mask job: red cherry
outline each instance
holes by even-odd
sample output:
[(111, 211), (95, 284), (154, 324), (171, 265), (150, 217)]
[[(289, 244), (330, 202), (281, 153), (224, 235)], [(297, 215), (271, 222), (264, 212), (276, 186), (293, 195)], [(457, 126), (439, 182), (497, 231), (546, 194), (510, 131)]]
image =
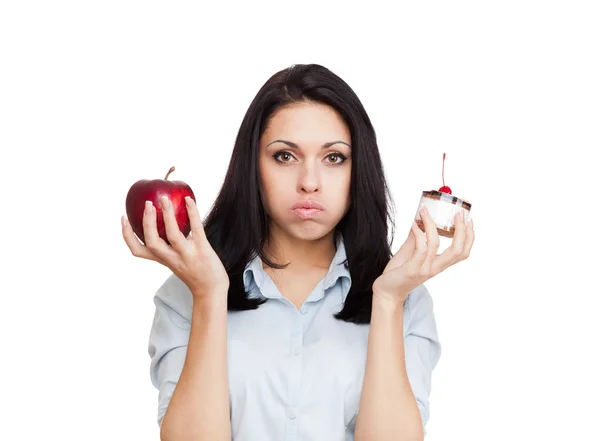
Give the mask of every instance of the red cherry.
[(450, 187), (446, 186), (445, 187), (444, 174), (444, 167), (446, 155), (446, 153), (444, 153), (443, 156), (443, 166), (442, 175), (443, 183), (444, 185), (437, 191), (451, 194), (452, 194)]

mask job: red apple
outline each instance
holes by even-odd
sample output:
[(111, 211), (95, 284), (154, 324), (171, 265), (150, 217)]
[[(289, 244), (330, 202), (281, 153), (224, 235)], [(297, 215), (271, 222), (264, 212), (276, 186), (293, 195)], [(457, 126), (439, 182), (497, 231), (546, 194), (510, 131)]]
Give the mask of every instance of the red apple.
[(145, 202), (148, 200), (152, 202), (156, 210), (156, 216), (158, 235), (170, 245), (166, 234), (162, 211), (161, 197), (165, 195), (169, 198), (173, 206), (176, 220), (179, 228), (185, 237), (187, 237), (191, 229), (184, 197), (189, 196), (196, 202), (194, 194), (189, 185), (182, 181), (169, 181), (168, 177), (175, 169), (175, 167), (171, 167), (164, 179), (145, 180), (140, 180), (134, 183), (129, 190), (126, 197), (126, 215), (133, 230), (140, 240), (145, 244), (145, 240), (143, 230), (143, 221)]

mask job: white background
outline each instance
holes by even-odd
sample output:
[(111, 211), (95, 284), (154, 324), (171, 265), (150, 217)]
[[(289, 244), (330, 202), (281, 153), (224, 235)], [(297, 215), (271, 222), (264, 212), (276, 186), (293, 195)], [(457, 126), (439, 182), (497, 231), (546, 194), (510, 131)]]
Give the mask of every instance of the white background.
[(170, 271), (156, 263), (134, 258), (122, 240), (120, 221), (128, 188), (139, 179), (163, 178), (171, 165), (177, 167), (170, 179), (184, 180), (195, 190), (203, 216), (207, 212), (221, 185), (241, 120), (254, 95), (271, 74), (294, 63), (320, 63), (342, 77), (357, 93), (373, 121), (397, 210), (395, 252), (409, 230), (422, 190), (441, 187), (442, 152), (446, 152), (445, 180), (456, 195), (472, 202), (476, 241), (470, 258), (426, 282), (434, 300), (443, 353), (434, 375), (427, 440), (598, 440), (599, 382), (598, 341), (598, 189), (600, 134), (600, 15), (597, 1), (489, 1), (361, 2), (359, 6), (329, 2), (252, 2), (206, 6), (195, 3), (143, 1), (4, 1), (0, 7), (0, 178), (2, 186), (0, 364), (2, 438), (14, 440), (57, 438), (65, 440), (158, 440), (157, 392), (150, 383), (147, 344), (154, 307), (151, 298)]

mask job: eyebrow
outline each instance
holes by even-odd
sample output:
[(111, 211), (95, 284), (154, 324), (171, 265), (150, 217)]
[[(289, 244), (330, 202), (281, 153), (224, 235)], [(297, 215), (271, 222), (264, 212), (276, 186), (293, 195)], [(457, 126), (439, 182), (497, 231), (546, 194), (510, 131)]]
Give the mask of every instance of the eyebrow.
[[(287, 145), (292, 148), (299, 149), (299, 147), (296, 143), (289, 141), (279, 139), (274, 141), (273, 141), (266, 146), (267, 147), (274, 143), (279, 142), (283, 143)], [(321, 147), (322, 149), (326, 149), (330, 147), (335, 144), (340, 143), (344, 144), (351, 148), (350, 144), (340, 140), (337, 140), (339, 141), (328, 142), (322, 145)]]

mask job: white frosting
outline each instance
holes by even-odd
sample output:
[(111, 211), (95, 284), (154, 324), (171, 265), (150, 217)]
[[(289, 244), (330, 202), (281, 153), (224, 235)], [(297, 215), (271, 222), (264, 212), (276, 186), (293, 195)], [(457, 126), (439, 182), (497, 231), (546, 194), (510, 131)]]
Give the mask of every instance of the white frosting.
[(468, 222), (470, 211), (464, 208), (456, 203), (453, 203), (449, 200), (442, 198), (438, 200), (427, 197), (422, 195), (416, 215), (414, 220), (421, 220), (420, 211), (424, 206), (426, 206), (431, 216), (435, 222), (438, 228), (450, 227), (454, 225), (454, 216), (459, 212), (466, 212), (466, 222)]

